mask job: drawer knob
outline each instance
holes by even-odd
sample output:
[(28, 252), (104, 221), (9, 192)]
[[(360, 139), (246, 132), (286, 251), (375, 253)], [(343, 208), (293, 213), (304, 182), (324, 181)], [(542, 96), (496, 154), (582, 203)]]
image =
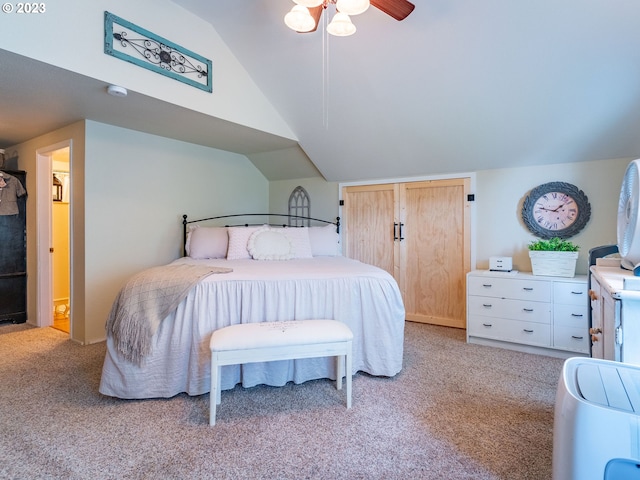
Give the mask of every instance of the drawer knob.
[(483, 307), (490, 308), (492, 307), (492, 304), (483, 304), (482, 303)]
[(523, 287), (523, 290), (528, 291), (533, 291), (533, 288), (531, 287)]
[(571, 316), (574, 317), (583, 317), (583, 315), (582, 314), (578, 314), (572, 313)]
[(483, 287), (487, 288), (491, 288), (492, 286), (492, 284), (482, 284)]
[(579, 295), (581, 295), (585, 292), (579, 291), (571, 291), (572, 294)]
[(492, 324), (485, 323), (481, 324), (485, 327), (489, 327), (488, 328), (492, 327)]
[(535, 331), (531, 329), (523, 329), (524, 332), (528, 333), (532, 333)]
[(527, 308), (523, 308), (523, 311), (528, 312), (533, 312), (534, 310), (535, 309)]
[(572, 335), (572, 338), (578, 340), (582, 340), (583, 338), (583, 336), (580, 336)]

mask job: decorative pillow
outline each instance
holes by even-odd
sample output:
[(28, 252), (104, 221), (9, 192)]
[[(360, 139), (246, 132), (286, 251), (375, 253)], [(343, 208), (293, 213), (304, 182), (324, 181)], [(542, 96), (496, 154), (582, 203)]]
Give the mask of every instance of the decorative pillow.
[(192, 233), (194, 230), (200, 227), (199, 225), (189, 225), (187, 228), (187, 234), (185, 244), (185, 251), (187, 256), (189, 256), (190, 252), (190, 245)]
[(294, 258), (293, 246), (291, 240), (288, 238), (283, 229), (275, 229), (268, 227), (262, 227), (250, 235), (248, 242), (248, 250), (251, 256), (257, 260), (286, 260)]
[(188, 256), (195, 259), (220, 258), (225, 258), (227, 253), (228, 245), (228, 235), (226, 227), (194, 227), (188, 234), (186, 249)]
[(248, 251), (247, 246), (249, 237), (256, 231), (261, 228), (264, 228), (261, 225), (257, 227), (229, 227), (228, 230), (229, 241), (227, 253), (227, 259), (231, 260), (240, 259), (250, 259), (251, 257)]
[(281, 229), (284, 233), (292, 242), (295, 258), (313, 258), (309, 234), (308, 227), (286, 227), (288, 228)]
[(329, 224), (322, 227), (310, 227), (308, 232), (313, 256), (339, 256), (339, 235), (336, 231), (336, 226), (333, 224)]

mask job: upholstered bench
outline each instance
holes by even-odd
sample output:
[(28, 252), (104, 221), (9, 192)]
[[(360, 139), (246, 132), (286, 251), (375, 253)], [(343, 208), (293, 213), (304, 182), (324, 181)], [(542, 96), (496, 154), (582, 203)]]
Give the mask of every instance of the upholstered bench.
[(353, 334), (346, 324), (333, 320), (312, 320), (254, 323), (233, 325), (214, 331), (210, 340), (211, 362), (210, 425), (215, 425), (216, 406), (221, 400), (220, 378), (221, 374), (221, 366), (259, 362), (333, 356), (338, 356), (337, 367), (336, 387), (339, 391), (342, 386), (342, 377), (346, 375), (346, 384), (347, 408), (351, 408), (352, 372), (352, 346)]

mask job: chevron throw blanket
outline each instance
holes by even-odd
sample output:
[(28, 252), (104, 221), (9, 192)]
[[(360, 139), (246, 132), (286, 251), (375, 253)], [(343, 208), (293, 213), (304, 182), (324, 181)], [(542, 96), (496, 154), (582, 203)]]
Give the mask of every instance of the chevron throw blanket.
[(228, 273), (233, 269), (208, 266), (179, 264), (154, 267), (138, 273), (128, 280), (115, 299), (106, 324), (107, 334), (112, 336), (116, 348), (126, 359), (139, 365), (144, 357), (151, 351), (152, 338), (163, 319), (171, 313), (186, 296), (192, 287), (205, 277), (215, 273)]

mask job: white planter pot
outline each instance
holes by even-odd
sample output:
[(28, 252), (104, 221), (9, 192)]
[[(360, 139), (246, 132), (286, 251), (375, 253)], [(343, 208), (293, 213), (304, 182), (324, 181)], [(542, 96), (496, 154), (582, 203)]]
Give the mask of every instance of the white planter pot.
[(529, 251), (529, 255), (531, 260), (533, 275), (547, 276), (574, 277), (578, 255), (578, 252), (539, 251)]

